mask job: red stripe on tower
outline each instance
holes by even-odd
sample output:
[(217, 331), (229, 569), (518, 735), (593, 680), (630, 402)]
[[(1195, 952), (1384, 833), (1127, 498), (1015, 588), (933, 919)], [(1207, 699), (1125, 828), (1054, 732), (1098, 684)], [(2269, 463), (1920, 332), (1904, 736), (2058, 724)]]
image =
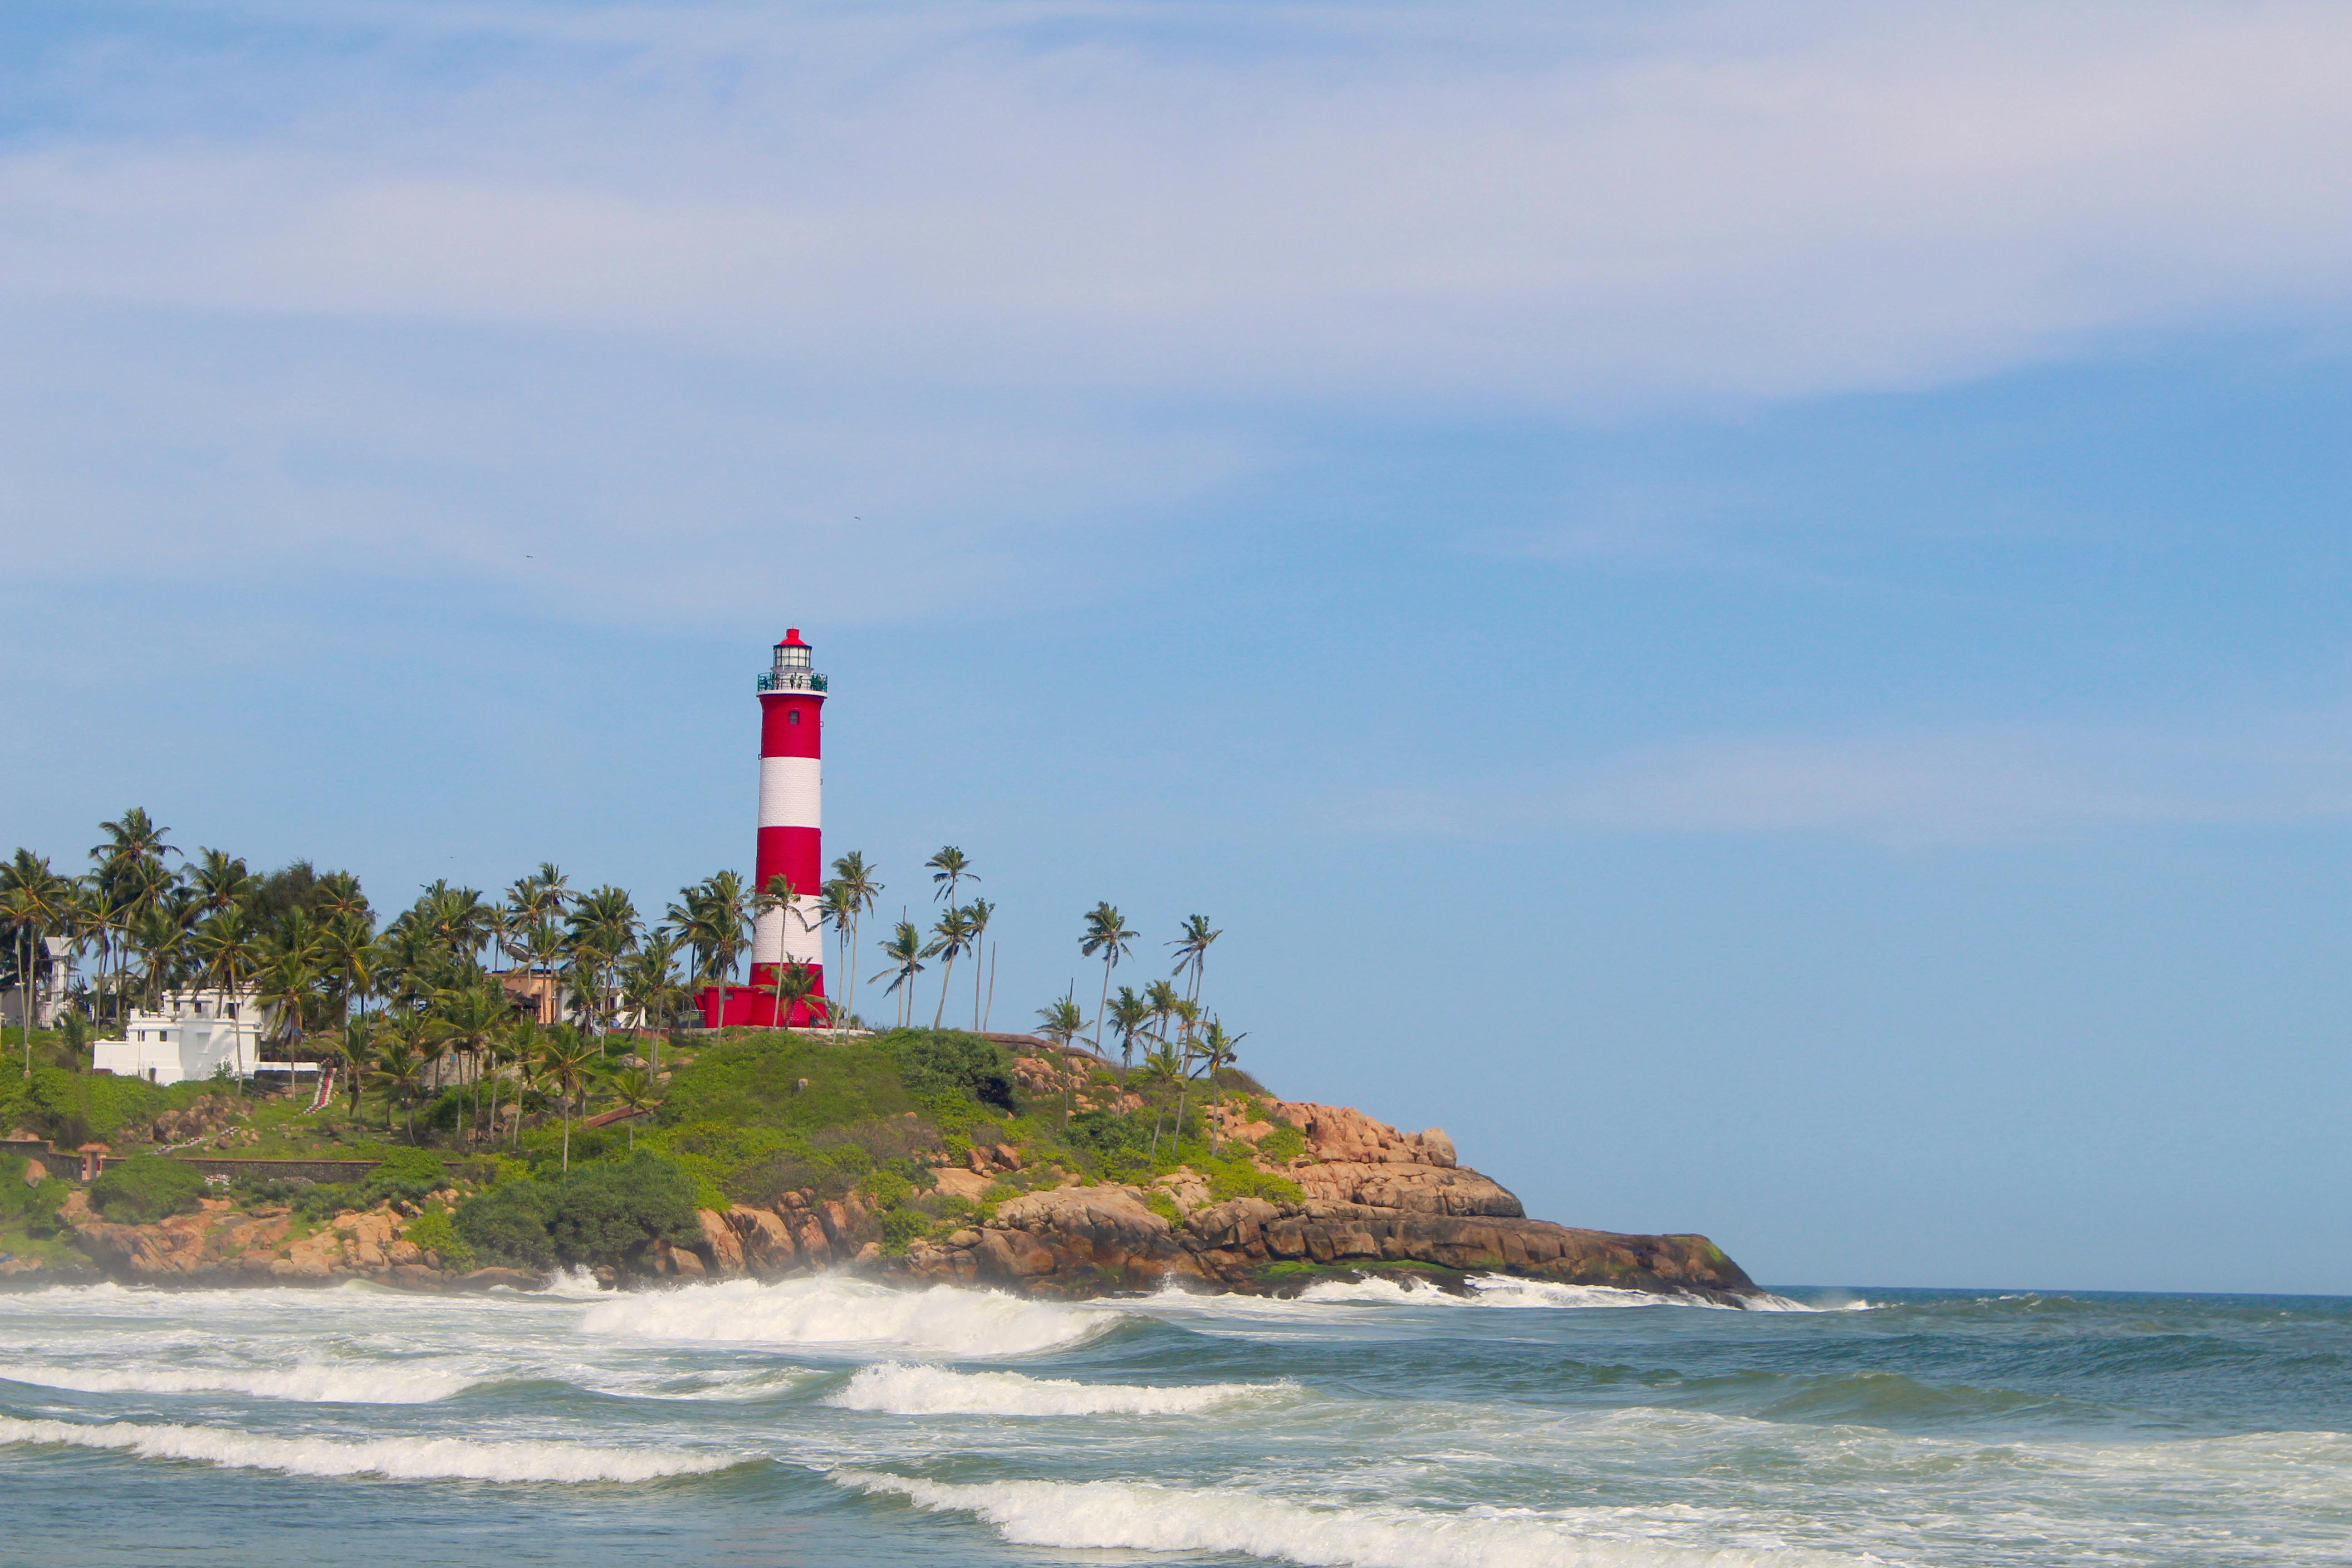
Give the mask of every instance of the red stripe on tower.
[(826, 679), (813, 669), (812, 650), (794, 627), (774, 647), (772, 666), (757, 682), (761, 712), (761, 744), (754, 893), (777, 889), (779, 877), (790, 885), (792, 903), (760, 913), (754, 923), (749, 988), (705, 993), (706, 1019), (715, 1024), (769, 1026), (782, 1022), (793, 1026), (817, 1020), (814, 1011), (804, 1005), (792, 1008), (790, 1019), (777, 1019), (775, 988), (782, 965), (797, 962), (813, 971), (817, 983), (813, 995), (824, 996), (819, 900), (822, 879), (821, 805), (822, 721)]

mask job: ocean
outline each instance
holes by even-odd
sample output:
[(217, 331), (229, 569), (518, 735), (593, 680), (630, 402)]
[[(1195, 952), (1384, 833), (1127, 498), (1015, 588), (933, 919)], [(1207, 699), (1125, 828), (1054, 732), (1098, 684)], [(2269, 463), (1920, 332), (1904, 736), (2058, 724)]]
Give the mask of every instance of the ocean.
[(1344, 1564), (1372, 1568), (1735, 1568), (1841, 1564), (2340, 1564), (2352, 1560), (2352, 1300), (2019, 1291), (1784, 1291), (1780, 1310), (1740, 1311), (1492, 1279), (1464, 1299), (1384, 1282), (1317, 1288), (1295, 1301), (1177, 1296), (1064, 1305), (946, 1288), (910, 1293), (827, 1277), (613, 1296), (581, 1282), (543, 1295), (410, 1296), (367, 1286), (180, 1293), (100, 1285), (0, 1295), (0, 1557), (11, 1563), (335, 1568), (378, 1564)]

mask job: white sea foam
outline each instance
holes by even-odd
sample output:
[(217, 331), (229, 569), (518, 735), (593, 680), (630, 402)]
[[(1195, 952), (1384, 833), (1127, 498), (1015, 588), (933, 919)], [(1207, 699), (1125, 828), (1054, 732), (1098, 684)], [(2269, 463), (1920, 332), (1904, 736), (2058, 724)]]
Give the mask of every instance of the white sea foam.
[(1287, 1391), (1291, 1384), (1215, 1384), (1188, 1386), (1091, 1384), (1059, 1379), (1040, 1379), (1006, 1372), (959, 1373), (935, 1367), (885, 1363), (861, 1369), (845, 1386), (823, 1401), (835, 1407), (910, 1415), (945, 1414), (1025, 1416), (1188, 1414)]
[(580, 1325), (588, 1333), (674, 1342), (723, 1342), (862, 1350), (880, 1349), (928, 1357), (981, 1357), (1026, 1354), (1071, 1345), (1102, 1331), (1118, 1320), (1111, 1312), (1023, 1300), (993, 1291), (940, 1286), (921, 1290), (900, 1290), (832, 1275), (771, 1283), (735, 1280), (619, 1296), (590, 1308)]
[(0, 1380), (84, 1392), (231, 1393), (263, 1398), (320, 1403), (421, 1404), (446, 1398), (471, 1385), (475, 1380), (448, 1372), (405, 1363), (310, 1363), (278, 1370), (166, 1366), (105, 1368), (0, 1363)]
[[(1581, 1285), (1491, 1274), (1468, 1277), (1466, 1294), (1447, 1291), (1412, 1275), (1396, 1278), (1372, 1276), (1352, 1280), (1324, 1280), (1308, 1286), (1297, 1300), (1311, 1303), (1367, 1302), (1478, 1306), (1506, 1309), (1622, 1309), (1677, 1307), (1735, 1311), (1743, 1309), (1698, 1296), (1664, 1293), (1613, 1287)], [(1745, 1310), (1790, 1312), (1867, 1309), (1868, 1302), (1848, 1302), (1830, 1310), (1766, 1292), (1757, 1292), (1745, 1298)]]
[(902, 1496), (927, 1510), (969, 1512), (985, 1521), (1013, 1543), (1063, 1549), (1238, 1553), (1328, 1568), (1627, 1568), (1634, 1563), (1721, 1568), (1844, 1562), (1824, 1554), (1785, 1550), (1699, 1549), (1643, 1542), (1580, 1536), (1560, 1521), (1495, 1510), (1443, 1514), (1425, 1510), (1313, 1506), (1231, 1489), (1196, 1490), (1129, 1482), (1007, 1481), (961, 1485), (844, 1469), (833, 1479), (873, 1494)]
[(633, 1482), (717, 1470), (740, 1461), (737, 1456), (703, 1452), (604, 1447), (554, 1441), (408, 1437), (365, 1440), (263, 1436), (219, 1427), (122, 1423), (98, 1425), (0, 1417), (0, 1444), (55, 1444), (124, 1451), (144, 1458), (191, 1460), (224, 1467), (331, 1477), (377, 1475), (401, 1479), (464, 1479), (499, 1482)]

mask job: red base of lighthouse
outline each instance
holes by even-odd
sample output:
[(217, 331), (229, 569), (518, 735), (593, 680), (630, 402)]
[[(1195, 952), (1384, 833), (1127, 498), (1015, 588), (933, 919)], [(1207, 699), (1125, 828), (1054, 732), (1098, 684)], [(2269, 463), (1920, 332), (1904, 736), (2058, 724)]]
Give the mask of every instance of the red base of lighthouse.
[(821, 993), (787, 1008), (789, 1017), (779, 1023), (775, 992), (751, 985), (709, 986), (696, 994), (695, 1003), (703, 1015), (703, 1026), (713, 1028), (733, 1026), (812, 1028), (826, 1027), (830, 1020)]

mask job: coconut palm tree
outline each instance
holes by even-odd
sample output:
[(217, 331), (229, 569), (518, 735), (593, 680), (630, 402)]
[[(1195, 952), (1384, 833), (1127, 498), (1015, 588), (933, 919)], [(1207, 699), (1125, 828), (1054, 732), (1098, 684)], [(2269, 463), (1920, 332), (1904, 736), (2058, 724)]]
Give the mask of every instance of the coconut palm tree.
[(1071, 994), (1064, 997), (1037, 1012), (1040, 1022), (1038, 1033), (1064, 1048), (1059, 1065), (1065, 1087), (1065, 1104), (1063, 1111), (1063, 1124), (1066, 1127), (1073, 1107), (1075, 1070), (1066, 1051), (1071, 1041), (1088, 1026)]
[(971, 869), (968, 857), (957, 846), (950, 845), (944, 847), (925, 862), (925, 868), (934, 872), (935, 901), (944, 900), (952, 906), (961, 879), (980, 880)]
[(1182, 1077), (1182, 1063), (1173, 1045), (1161, 1039), (1146, 1052), (1141, 1076), (1147, 1089), (1158, 1090), (1150, 1160), (1155, 1166), (1162, 1121), (1168, 1105), (1167, 1089), (1179, 1084)]
[(385, 1036), (376, 1047), (370, 1075), (386, 1089), (386, 1133), (391, 1132), (393, 1110), (395, 1103), (406, 1106), (409, 1142), (415, 1143), (414, 1110), (429, 1074), (430, 1064), (421, 1040), (424, 1020), (420, 1014), (396, 1015), (383, 1026)]
[(971, 923), (967, 910), (951, 905), (942, 915), (935, 927), (932, 940), (924, 950), (924, 956), (944, 956), (946, 962), (934, 1023), (935, 1031), (940, 1026), (956, 959), (970, 948), (971, 939)]
[[(1208, 1102), (1214, 1103), (1223, 1097), (1217, 1076), (1222, 1068), (1234, 1060), (1237, 1045), (1247, 1034), (1227, 1035), (1220, 1020), (1213, 1017), (1200, 1036), (1199, 1048), (1204, 1062), (1202, 1076), (1208, 1084)], [(1216, 1148), (1216, 1130), (1213, 1121), (1210, 1124), (1210, 1152), (1213, 1158)]]
[(318, 973), (312, 963), (309, 947), (275, 946), (268, 948), (257, 969), (258, 1002), (271, 1012), (269, 1037), (283, 1049), (292, 1049), (301, 1039), (317, 994)]
[(252, 896), (257, 880), (251, 875), (245, 861), (215, 848), (200, 848), (197, 860), (187, 869), (186, 878), (196, 893), (199, 913), (207, 917), (217, 914)]
[(581, 896), (572, 906), (566, 929), (574, 1005), (593, 1035), (601, 1028), (609, 1001), (609, 973), (624, 954), (635, 947), (642, 923), (626, 891), (609, 884)]
[[(796, 889), (788, 875), (779, 872), (772, 875), (753, 900), (755, 917), (773, 913), (778, 916), (780, 950), (788, 936), (790, 925), (797, 921), (804, 932), (809, 929), (806, 917), (797, 900)], [(777, 984), (774, 1021), (777, 1027), (788, 1027), (790, 1016), (782, 1007), (781, 985), (785, 964), (781, 962), (773, 967), (772, 978)]]
[[(443, 993), (436, 999), (436, 1036), (450, 1048), (458, 1052), (467, 1063), (467, 1084), (478, 1084), (481, 1057), (510, 1016), (503, 990), (495, 980), (488, 978)], [(468, 1117), (467, 1140), (472, 1140), (479, 1112), (479, 1096), (477, 1089), (472, 1115)]]
[[(855, 995), (855, 931), (858, 907), (847, 882), (837, 878), (824, 884), (819, 902), (820, 924), (831, 923), (835, 934), (836, 962), (833, 973), (841, 976), (845, 996)], [(829, 1009), (830, 1020), (837, 1031), (846, 1003), (845, 998), (840, 1005)]]
[[(656, 1107), (661, 1098), (659, 1089), (652, 1073), (641, 1067), (623, 1068), (610, 1075), (607, 1083), (613, 1097), (632, 1112), (641, 1114)], [(629, 1119), (628, 1147), (633, 1153), (635, 1116)]]
[[(89, 851), (106, 897), (114, 929), (124, 932), (143, 915), (143, 904), (152, 886), (151, 874), (164, 871), (163, 858), (178, 851), (163, 840), (169, 829), (157, 826), (143, 809), (134, 807), (125, 811), (119, 820), (100, 825), (107, 839)], [(121, 943), (116, 961), (118, 999), (129, 967), (129, 942)], [(106, 955), (102, 950), (100, 963), (101, 981), (105, 973)]]
[(574, 1031), (560, 1028), (551, 1031), (540, 1047), (539, 1065), (556, 1084), (563, 1119), (562, 1170), (568, 1172), (569, 1127), (592, 1067), (603, 1060), (600, 1049)]
[(684, 994), (676, 977), (676, 958), (683, 939), (665, 926), (649, 932), (635, 952), (626, 960), (621, 973), (622, 998), (655, 1033), (654, 1070), (657, 1072), (661, 1031), (670, 1026), (676, 1005)]
[(873, 979), (878, 980), (887, 974), (894, 977), (886, 993), (899, 995), (898, 1027), (907, 1027), (908, 1005), (912, 997), (911, 983), (924, 969), (925, 948), (920, 932), (911, 921), (903, 920), (898, 923), (893, 938), (882, 945), (883, 955), (893, 961), (893, 966), (878, 973)]
[(211, 982), (218, 999), (218, 1016), (227, 1017), (230, 997), (242, 992), (264, 957), (265, 950), (248, 925), (241, 904), (232, 902), (205, 919), (191, 933), (190, 944), (201, 976)]
[(1131, 987), (1122, 985), (1109, 1005), (1108, 1015), (1112, 1025), (1119, 1033), (1122, 1048), (1122, 1084), (1131, 1072), (1135, 1038), (1152, 1016), (1152, 1006), (1148, 999), (1138, 994)]
[(813, 1017), (822, 1014), (825, 999), (815, 994), (819, 975), (813, 967), (798, 961), (789, 961), (778, 965), (775, 984), (776, 1016), (779, 1027), (790, 1027), (789, 1021), (795, 1012), (804, 1009)]
[(983, 949), (986, 931), (995, 907), (986, 900), (976, 900), (964, 908), (969, 928), (968, 946), (974, 957), (973, 972), (974, 1001), (973, 1029), (978, 1032), (982, 1026), (982, 975), (979, 958)]
[(1087, 956), (1101, 955), (1105, 963), (1102, 993), (1095, 1026), (1097, 1032), (1094, 1047), (1098, 1055), (1101, 1047), (1100, 1030), (1108, 1002), (1111, 972), (1139, 934), (1126, 927), (1119, 911), (1104, 900), (1085, 917), (1087, 929), (1080, 944), (1081, 953)]
[(1190, 976), (1185, 994), (1192, 1000), (1198, 1002), (1207, 951), (1223, 932), (1212, 928), (1209, 917), (1196, 914), (1187, 917), (1177, 940), (1167, 944), (1177, 951), (1176, 964), (1171, 973), (1173, 977)]
[(863, 916), (871, 912), (884, 886), (876, 878), (876, 868), (869, 865), (860, 852), (851, 851), (834, 861), (835, 880), (843, 888), (846, 901), (850, 904), (847, 945), (843, 953), (843, 966), (849, 991), (845, 1004), (854, 1017), (858, 942)]
[(345, 1073), (350, 1097), (350, 1116), (357, 1122), (363, 1082), (376, 1064), (376, 1027), (374, 1020), (362, 1016), (346, 1020), (334, 1038), (332, 1048), (334, 1064)]

